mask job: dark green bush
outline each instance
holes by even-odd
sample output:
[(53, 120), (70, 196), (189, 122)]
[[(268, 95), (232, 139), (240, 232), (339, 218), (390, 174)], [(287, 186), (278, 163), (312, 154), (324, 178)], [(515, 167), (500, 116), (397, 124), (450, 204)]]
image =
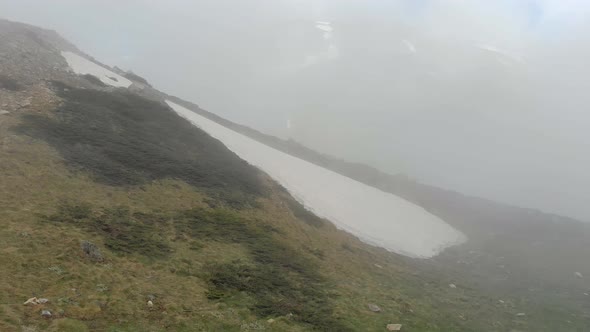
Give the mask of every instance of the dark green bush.
[(128, 254), (135, 253), (151, 258), (163, 257), (169, 253), (170, 249), (166, 240), (162, 237), (160, 228), (167, 222), (166, 218), (156, 215), (141, 213), (131, 213), (127, 207), (106, 208), (94, 211), (90, 205), (83, 203), (61, 203), (57, 212), (51, 215), (43, 217), (44, 221), (71, 224), (102, 236), (106, 247), (115, 252)]
[(204, 190), (225, 204), (235, 208), (256, 205), (255, 197), (264, 193), (258, 170), (239, 158), (221, 143), (179, 116), (168, 107), (155, 101), (151, 101), (121, 90), (106, 92), (89, 89), (66, 88), (65, 84), (57, 82), (53, 85), (65, 102), (56, 110), (54, 119), (38, 115), (28, 115), (20, 128), (23, 132), (46, 141), (59, 151), (69, 165), (73, 168), (91, 172), (97, 180), (112, 185), (135, 185), (158, 179), (168, 178), (179, 179)]

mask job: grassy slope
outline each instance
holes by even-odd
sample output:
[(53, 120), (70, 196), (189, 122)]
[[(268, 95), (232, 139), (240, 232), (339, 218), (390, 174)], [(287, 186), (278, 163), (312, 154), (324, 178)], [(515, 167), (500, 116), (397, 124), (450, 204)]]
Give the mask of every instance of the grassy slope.
[[(568, 218), (534, 210), (515, 207), (418, 183), (402, 175), (393, 176), (366, 165), (348, 162), (314, 151), (292, 140), (283, 140), (232, 122), (201, 109), (197, 105), (176, 98), (174, 101), (214, 121), (272, 147), (384, 191), (392, 193), (417, 204), (446, 221), (466, 234), (470, 240), (465, 244), (449, 250), (432, 261), (435, 270), (444, 269), (448, 273), (478, 285), (499, 297), (513, 296), (539, 307), (552, 306), (560, 308), (561, 313), (540, 315), (539, 320), (560, 322), (560, 316), (569, 310), (581, 314), (587, 323), (590, 316), (590, 303), (585, 293), (590, 293), (590, 280), (575, 278), (574, 272), (578, 271), (585, 275), (590, 275), (590, 265), (587, 260), (590, 255), (590, 223), (584, 223)], [(549, 309), (538, 309), (545, 312)]]
[[(24, 93), (35, 96), (30, 109), (0, 117), (0, 285), (0, 331), (18, 331), (23, 326), (66, 331), (147, 331), (176, 330), (197, 331), (265, 329), (271, 331), (322, 329), (341, 330), (383, 331), (387, 323), (402, 323), (407, 331), (470, 331), (545, 330), (533, 319), (514, 317), (515, 312), (525, 311), (531, 315), (534, 309), (507, 298), (505, 304), (446, 275), (428, 272), (413, 262), (366, 245), (330, 225), (305, 216), (282, 189), (259, 173), (255, 184), (264, 190), (254, 190), (233, 172), (251, 174), (246, 165), (237, 163), (237, 171), (214, 167), (236, 157), (217, 143), (209, 142), (205, 147), (217, 147), (210, 153), (200, 153), (197, 145), (178, 146), (176, 140), (160, 139), (159, 144), (147, 145), (135, 138), (148, 139), (143, 131), (164, 136), (177, 122), (170, 111), (159, 121), (137, 121), (146, 107), (133, 107), (137, 100), (124, 94), (82, 99), (62, 91), (62, 99), (39, 87), (30, 87)], [(181, 149), (184, 157), (196, 153), (218, 172), (207, 180), (224, 182), (222, 187), (192, 176), (212, 169), (198, 167), (200, 161), (174, 155), (163, 155), (178, 163), (192, 165), (190, 175), (156, 171), (144, 165), (118, 160), (116, 173), (105, 173), (102, 167), (76, 159), (77, 155), (68, 153), (79, 144), (97, 138), (95, 132), (79, 132), (80, 137), (64, 142), (62, 135), (71, 134), (73, 128), (93, 128), (101, 132), (126, 126), (130, 118), (134, 119), (137, 131), (119, 131), (122, 136), (102, 146), (102, 151), (93, 150), (89, 160), (116, 159), (120, 147), (144, 152), (129, 155), (141, 159), (163, 150)], [(39, 314), (41, 307), (22, 306), (22, 302), (31, 296), (46, 297), (52, 301), (45, 306), (55, 314), (51, 320), (42, 319)], [(98, 245), (105, 257), (103, 262), (91, 262), (81, 251), (79, 243), (88, 240)], [(126, 101), (116, 105), (130, 116), (100, 118), (94, 113), (113, 111), (109, 98)], [(191, 127), (188, 139), (210, 140)], [(63, 206), (89, 206), (85, 213), (73, 213)], [(384, 311), (376, 315), (366, 308), (368, 303), (378, 304)], [(132, 183), (120, 183), (118, 174), (134, 174)], [(155, 295), (154, 308), (145, 306), (149, 295)], [(459, 289), (448, 288), (448, 282), (460, 283)], [(67, 110), (78, 117), (70, 123)], [(122, 207), (128, 212), (114, 213)], [(573, 326), (581, 321), (571, 318)], [(112, 138), (103, 132), (105, 141)]]

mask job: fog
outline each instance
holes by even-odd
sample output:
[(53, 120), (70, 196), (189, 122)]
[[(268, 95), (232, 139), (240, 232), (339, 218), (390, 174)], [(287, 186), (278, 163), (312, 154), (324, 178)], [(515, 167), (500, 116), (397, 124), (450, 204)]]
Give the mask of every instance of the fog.
[(349, 160), (368, 163), (390, 173), (403, 172), (423, 182), (524, 207), (531, 207), (590, 221), (590, 174), (590, 123), (588, 86), (590, 49), (590, 3), (582, 0), (463, 1), (409, 0), (318, 0), (82, 1), (0, 0), (0, 16), (55, 29), (82, 49), (105, 63), (136, 71), (164, 91), (186, 98), (221, 116), (285, 138), (290, 137), (320, 151)]

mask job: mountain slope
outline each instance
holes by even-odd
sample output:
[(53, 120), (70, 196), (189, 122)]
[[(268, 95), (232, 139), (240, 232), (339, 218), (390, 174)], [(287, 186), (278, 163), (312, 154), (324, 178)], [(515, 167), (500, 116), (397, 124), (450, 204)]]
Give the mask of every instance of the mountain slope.
[[(588, 321), (583, 308), (570, 312), (550, 303), (529, 303), (516, 296), (500, 298), (488, 290), (448, 271), (372, 247), (307, 212), (282, 188), (264, 174), (243, 161), (217, 141), (179, 117), (161, 101), (164, 93), (134, 84), (127, 89), (111, 87), (95, 77), (71, 73), (61, 52), (70, 51), (46, 36), (45, 30), (0, 20), (0, 53), (10, 55), (0, 58), (2, 84), (0, 123), (0, 298), (0, 331), (235, 331), (252, 330), (285, 331), (317, 330), (330, 331), (384, 331), (388, 323), (401, 323), (407, 331), (583, 330)], [(30, 297), (49, 298), (46, 304), (22, 305)], [(382, 312), (372, 312), (367, 305), (377, 304)], [(41, 317), (42, 310), (50, 310), (51, 318)], [(554, 320), (543, 321), (550, 313)]]
[(570, 218), (528, 209), (511, 206), (434, 187), (417, 182), (403, 175), (390, 175), (366, 165), (348, 162), (319, 153), (291, 140), (282, 140), (224, 119), (189, 102), (178, 100), (183, 106), (200, 115), (273, 148), (325, 168), (386, 192), (399, 196), (422, 207), (465, 234), (469, 241), (458, 247), (451, 248), (431, 261), (438, 270), (444, 269), (455, 275), (466, 276), (480, 287), (488, 288), (500, 296), (517, 294), (527, 299), (536, 299), (541, 302), (558, 302), (562, 307), (576, 308), (583, 307), (587, 313), (589, 308), (586, 298), (590, 284), (576, 275), (590, 275), (590, 265), (586, 259), (590, 254), (590, 223), (584, 223)]

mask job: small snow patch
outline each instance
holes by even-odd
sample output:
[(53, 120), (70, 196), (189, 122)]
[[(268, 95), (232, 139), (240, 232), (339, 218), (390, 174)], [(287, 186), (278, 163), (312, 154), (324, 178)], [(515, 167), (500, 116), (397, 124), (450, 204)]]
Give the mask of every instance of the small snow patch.
[(414, 45), (410, 41), (406, 40), (402, 40), (402, 41), (404, 44), (408, 49), (411, 53), (416, 53), (416, 49)]
[(71, 69), (77, 74), (83, 75), (90, 74), (97, 77), (105, 84), (117, 87), (129, 87), (132, 83), (131, 81), (119, 75), (114, 72), (95, 63), (83, 57), (71, 52), (63, 51), (62, 54)]
[[(479, 49), (499, 55), (508, 58), (514, 61), (524, 63), (525, 61), (523, 57), (519, 55), (503, 50), (492, 45), (484, 44), (480, 44), (475, 46)], [(505, 64), (507, 63), (500, 61)]]
[(330, 22), (318, 22), (320, 21), (316, 22), (316, 28), (317, 28), (326, 32), (331, 32), (333, 31), (333, 27), (331, 26)]

